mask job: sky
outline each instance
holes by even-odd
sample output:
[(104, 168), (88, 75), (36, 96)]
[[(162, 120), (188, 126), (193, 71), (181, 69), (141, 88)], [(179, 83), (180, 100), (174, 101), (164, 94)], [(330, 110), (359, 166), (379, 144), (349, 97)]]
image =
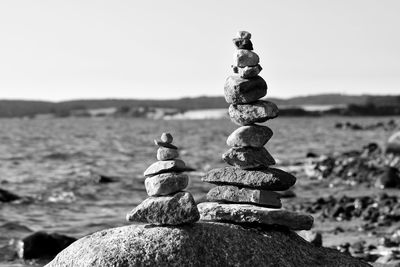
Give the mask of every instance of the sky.
[(263, 70), (260, 74), (268, 84), (268, 96), (285, 98), (296, 96), (326, 93), (365, 94), (400, 94), (400, 1), (396, 0), (240, 0), (203, 0), (199, 1), (183, 0), (153, 1), (117, 0), (0, 0), (0, 99), (30, 99), (58, 101), (72, 99), (107, 98), (169, 99), (173, 98), (222, 95), (225, 78), (232, 74), (231, 67), (235, 50), (232, 41), (238, 30), (246, 30), (252, 33), (253, 50), (259, 55)]

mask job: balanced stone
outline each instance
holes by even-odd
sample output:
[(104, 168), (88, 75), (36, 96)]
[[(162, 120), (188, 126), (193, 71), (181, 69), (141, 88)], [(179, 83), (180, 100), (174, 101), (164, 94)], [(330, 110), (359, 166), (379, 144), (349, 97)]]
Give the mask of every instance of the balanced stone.
[(261, 72), (262, 68), (260, 65), (255, 65), (257, 66), (248, 66), (240, 68), (238, 66), (236, 74), (237, 73), (238, 73), (240, 77), (245, 78), (250, 78), (255, 77)]
[(170, 172), (181, 172), (186, 170), (186, 166), (184, 162), (182, 160), (176, 159), (175, 160), (159, 161), (156, 162), (151, 165), (145, 170), (144, 175), (145, 176), (153, 176), (161, 173)]
[(246, 203), (255, 204), (267, 207), (274, 208), (281, 208), (282, 204), (280, 200), (280, 194), (272, 191), (258, 190), (257, 189), (241, 188), (234, 186), (216, 186), (209, 191), (207, 195), (207, 200), (213, 202), (226, 201), (224, 202)]
[(172, 143), (173, 139), (172, 135), (169, 133), (162, 133), (161, 137), (161, 141), (167, 143)]
[(236, 38), (251, 39), (251, 33), (250, 33), (246, 31), (238, 31), (236, 36), (238, 37)]
[(233, 122), (239, 125), (249, 125), (255, 123), (259, 123), (264, 122), (270, 119), (277, 117), (279, 112), (278, 107), (274, 103), (267, 101), (260, 101), (255, 102), (251, 104), (243, 104), (239, 105), (231, 104), (229, 108), (229, 116)]
[(162, 147), (163, 147), (174, 149), (179, 149), (174, 145), (166, 142), (155, 140), (154, 139), (154, 143), (159, 146)]
[(265, 96), (267, 92), (267, 85), (265, 81), (262, 77), (258, 76), (250, 79), (244, 79), (237, 75), (233, 75), (228, 77), (225, 82), (224, 89), (226, 102), (234, 104), (241, 104), (250, 103), (256, 101), (261, 98)]
[(247, 187), (257, 189), (275, 191), (283, 191), (288, 189), (294, 185), (297, 179), (292, 175), (286, 172), (279, 169), (273, 168), (268, 168), (260, 170), (244, 170), (239, 168), (231, 167), (224, 167), (211, 170), (206, 175), (202, 177), (202, 181), (211, 183), (219, 185), (235, 185), (241, 187)]
[(240, 127), (231, 133), (232, 134), (228, 137), (226, 142), (228, 146), (235, 147), (247, 147), (245, 146), (254, 147), (262, 147), (269, 141), (273, 134), (272, 130), (268, 126), (254, 125), (244, 126)]
[(240, 38), (234, 38), (233, 41), (234, 44), (238, 49), (253, 50), (253, 45), (250, 39)]
[(234, 147), (225, 152), (222, 156), (223, 160), (230, 165), (244, 169), (252, 169), (257, 168), (268, 167), (276, 163), (274, 159), (267, 150), (263, 147)]
[(147, 223), (151, 223), (157, 225), (177, 225), (196, 222), (199, 218), (199, 213), (194, 200), (191, 194), (187, 192), (180, 192), (171, 196), (151, 197), (146, 199), (129, 213), (127, 214), (126, 219), (130, 221)]
[(164, 147), (159, 147), (157, 151), (157, 159), (160, 161), (171, 160), (179, 157), (179, 154), (177, 149), (168, 148)]
[(241, 49), (240, 49), (236, 51), (234, 55), (234, 65), (239, 66), (237, 67), (255, 66), (259, 64), (259, 56), (255, 53), (249, 50)]
[(200, 213), (200, 219), (206, 221), (218, 221), (248, 224), (275, 225), (287, 227), (292, 230), (310, 230), (313, 224), (313, 217), (305, 214), (279, 209), (273, 209), (246, 204), (222, 204), (214, 202), (206, 202), (198, 204), (198, 208)]
[(150, 177), (145, 179), (145, 186), (148, 196), (155, 196), (168, 195), (182, 190), (186, 188), (188, 184), (188, 176), (184, 174), (176, 173), (165, 173)]

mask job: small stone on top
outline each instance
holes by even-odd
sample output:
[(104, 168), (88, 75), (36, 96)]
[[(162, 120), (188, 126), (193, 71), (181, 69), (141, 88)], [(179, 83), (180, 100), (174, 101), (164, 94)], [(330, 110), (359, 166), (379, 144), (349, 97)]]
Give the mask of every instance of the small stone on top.
[(239, 38), (247, 39), (251, 39), (251, 33), (250, 33), (246, 31), (238, 31), (236, 37)]
[(173, 139), (172, 135), (169, 133), (162, 133), (161, 137), (161, 141), (167, 143), (172, 143)]

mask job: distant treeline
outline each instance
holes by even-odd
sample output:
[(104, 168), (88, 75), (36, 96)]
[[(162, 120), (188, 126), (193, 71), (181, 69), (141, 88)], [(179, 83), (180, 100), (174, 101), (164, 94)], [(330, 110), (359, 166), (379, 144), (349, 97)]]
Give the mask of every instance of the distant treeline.
[[(182, 112), (188, 110), (204, 109), (227, 108), (228, 106), (223, 97), (197, 97), (195, 98), (186, 98), (171, 100), (125, 100), (115, 99), (93, 100), (81, 100), (58, 102), (7, 100), (0, 100), (0, 117), (33, 117), (39, 114), (52, 114), (58, 117), (66, 117), (71, 115), (72, 111), (96, 109), (115, 107), (120, 111), (125, 111), (130, 109), (147, 108), (172, 108)], [(357, 116), (366, 115), (400, 115), (400, 96), (381, 96), (363, 95), (359, 96), (336, 94), (328, 94), (326, 95), (318, 95), (299, 97), (285, 99), (267, 98), (279, 106), (283, 105), (288, 106), (294, 106), (294, 108), (284, 109), (280, 112), (281, 116), (304, 116), (337, 115)], [(334, 108), (328, 111), (307, 111), (298, 106), (303, 105), (344, 105), (348, 107), (344, 108)]]

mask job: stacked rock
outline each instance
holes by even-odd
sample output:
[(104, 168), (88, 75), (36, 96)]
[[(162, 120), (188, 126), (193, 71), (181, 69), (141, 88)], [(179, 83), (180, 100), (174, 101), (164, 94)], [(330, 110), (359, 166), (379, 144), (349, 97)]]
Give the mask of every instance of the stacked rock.
[(181, 173), (188, 169), (183, 161), (179, 159), (178, 147), (172, 144), (173, 138), (171, 134), (167, 133), (163, 133), (161, 137), (161, 141), (155, 140), (155, 144), (159, 147), (157, 153), (157, 157), (158, 161), (149, 166), (144, 173), (145, 178), (145, 187), (149, 197), (127, 214), (126, 219), (129, 221), (149, 223), (157, 225), (177, 225), (191, 223), (195, 222), (199, 220), (199, 213), (193, 197), (189, 192), (182, 191), (187, 187), (189, 179), (188, 175)]
[(233, 70), (235, 74), (227, 78), (224, 88), (226, 101), (230, 104), (229, 114), (232, 121), (241, 126), (228, 137), (227, 145), (232, 147), (222, 155), (223, 160), (232, 166), (211, 170), (201, 180), (218, 185), (208, 192), (207, 197), (208, 202), (198, 204), (201, 220), (219, 221), (248, 224), (275, 225), (287, 227), (293, 230), (309, 230), (314, 222), (312, 216), (288, 211), (281, 208), (280, 194), (274, 191), (285, 191), (295, 184), (296, 178), (292, 175), (279, 169), (269, 167), (275, 164), (275, 160), (264, 147), (273, 134), (272, 130), (266, 126), (256, 124), (275, 118), (278, 114), (278, 108), (273, 102), (259, 100), (267, 94), (267, 85), (263, 78), (258, 75), (262, 69), (259, 63), (259, 57), (253, 50), (250, 32), (240, 31), (233, 41), (237, 49), (234, 58)]

